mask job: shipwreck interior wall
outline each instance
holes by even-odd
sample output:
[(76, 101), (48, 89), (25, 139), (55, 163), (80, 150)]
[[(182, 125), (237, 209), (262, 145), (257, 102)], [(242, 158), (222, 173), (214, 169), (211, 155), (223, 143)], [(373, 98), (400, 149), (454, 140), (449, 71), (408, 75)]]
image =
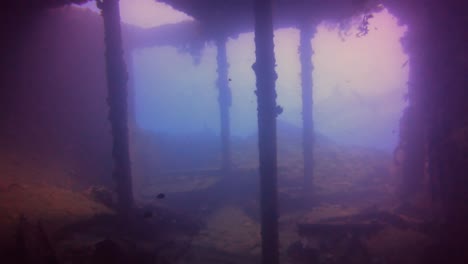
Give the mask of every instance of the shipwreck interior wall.
[(468, 259), (464, 239), (468, 234), (466, 223), (468, 219), (468, 179), (467, 175), (468, 167), (467, 146), (468, 139), (467, 120), (468, 104), (468, 78), (466, 74), (468, 67), (468, 49), (466, 45), (468, 38), (468, 31), (465, 26), (468, 22), (468, 4), (464, 1), (455, 0), (449, 1), (397, 1), (387, 1), (388, 8), (399, 17), (401, 22), (408, 25), (408, 36), (401, 41), (409, 55), (411, 68), (409, 86), (409, 95), (410, 105), (405, 114), (406, 122), (402, 122), (407, 134), (401, 134), (406, 156), (403, 162), (404, 174), (404, 193), (411, 194), (426, 192), (433, 207), (436, 219), (442, 220), (442, 228), (438, 234), (443, 248), (439, 255), (445, 257), (443, 262), (462, 263)]
[(425, 97), (426, 116), (428, 124), (428, 169), (435, 186), (437, 198), (443, 206), (443, 210), (448, 229), (445, 234), (449, 240), (455, 243), (457, 247), (450, 250), (462, 248), (458, 253), (462, 253), (465, 260), (468, 259), (466, 251), (466, 243), (462, 243), (468, 234), (468, 228), (466, 224), (468, 217), (468, 165), (467, 148), (468, 135), (467, 131), (468, 119), (466, 114), (468, 110), (468, 78), (466, 74), (468, 67), (468, 49), (466, 45), (468, 38), (468, 31), (465, 26), (468, 22), (468, 4), (464, 1), (452, 1), (441, 3), (434, 1), (428, 7), (431, 16), (430, 25), (431, 33), (428, 37), (430, 59), (427, 64), (431, 71), (427, 74), (428, 82), (433, 83), (428, 87)]
[(29, 15), (9, 17), (4, 14), (3, 19), (7, 21), (2, 27), (2, 47), (0, 56), (2, 63), (0, 97), (2, 128), (0, 135), (2, 155), (8, 155), (13, 159), (23, 163), (23, 167), (33, 170), (45, 169), (44, 175), (36, 175), (37, 180), (48, 181), (59, 184), (70, 184), (78, 179), (84, 184), (113, 182), (110, 175), (112, 165), (110, 127), (107, 117), (106, 88), (104, 56), (104, 41), (102, 19), (97, 13), (70, 7), (39, 11), (31, 11)]

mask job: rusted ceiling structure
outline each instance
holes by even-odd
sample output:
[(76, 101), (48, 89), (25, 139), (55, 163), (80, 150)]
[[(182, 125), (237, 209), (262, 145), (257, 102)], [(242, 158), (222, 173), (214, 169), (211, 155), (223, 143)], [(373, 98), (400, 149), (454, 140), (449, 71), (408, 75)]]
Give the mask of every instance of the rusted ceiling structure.
[(53, 8), (60, 7), (71, 4), (83, 4), (90, 1), (91, 0), (18, 0), (14, 1), (3, 1), (6, 3), (2, 3), (2, 6), (6, 8), (17, 9), (22, 7), (23, 11), (28, 9), (47, 8)]
[[(203, 23), (207, 28), (210, 33), (217, 33), (217, 30), (222, 30), (228, 34), (253, 31), (254, 25), (254, 21), (253, 6), (254, 0), (226, 0), (222, 1), (214, 0), (156, 0), (165, 3)], [(344, 19), (367, 10), (369, 11), (377, 6), (376, 1), (348, 0), (273, 0), (273, 20), (276, 27), (290, 27), (295, 26), (305, 18), (311, 19), (315, 21), (326, 20), (339, 20)]]
[[(204, 43), (216, 40), (221, 35), (228, 37), (235, 38), (241, 33), (253, 32), (254, 27), (253, 0), (155, 0), (164, 3), (192, 17), (195, 20), (159, 26), (151, 29), (135, 29), (127, 32), (129, 45), (134, 48), (141, 48), (166, 45), (175, 46), (182, 46), (197, 43)], [(343, 23), (355, 16), (380, 10), (384, 7), (378, 1), (356, 0), (273, 0), (273, 25), (275, 29), (286, 28), (297, 28), (305, 23), (309, 23), (312, 27), (323, 21), (332, 21), (338, 23)]]

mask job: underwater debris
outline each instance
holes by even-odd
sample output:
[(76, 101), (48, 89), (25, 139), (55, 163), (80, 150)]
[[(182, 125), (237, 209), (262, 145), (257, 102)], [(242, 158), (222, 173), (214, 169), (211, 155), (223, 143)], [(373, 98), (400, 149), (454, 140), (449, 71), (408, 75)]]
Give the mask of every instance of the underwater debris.
[(358, 26), (358, 31), (359, 31), (356, 35), (356, 37), (361, 37), (366, 36), (369, 32), (369, 27), (368, 29), (370, 22), (369, 24), (369, 19), (370, 19), (374, 17), (373, 14), (365, 14), (363, 18), (361, 23), (359, 27)]

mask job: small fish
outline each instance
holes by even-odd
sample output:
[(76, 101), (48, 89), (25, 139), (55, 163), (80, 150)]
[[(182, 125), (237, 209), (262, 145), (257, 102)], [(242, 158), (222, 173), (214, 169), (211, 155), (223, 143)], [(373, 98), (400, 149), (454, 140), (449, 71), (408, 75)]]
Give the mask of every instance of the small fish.
[(231, 77), (230, 79), (229, 77), (228, 81), (232, 81)]
[(164, 193), (160, 193), (155, 197), (158, 199), (164, 199), (165, 198), (165, 194)]
[(145, 218), (151, 218), (153, 215), (154, 214), (150, 211), (145, 211), (143, 217), (143, 218), (147, 219)]
[(276, 115), (279, 116), (282, 112), (283, 114), (284, 109), (279, 105), (277, 105), (276, 108)]
[(407, 60), (402, 64), (401, 68), (403, 68), (408, 64), (409, 60)]

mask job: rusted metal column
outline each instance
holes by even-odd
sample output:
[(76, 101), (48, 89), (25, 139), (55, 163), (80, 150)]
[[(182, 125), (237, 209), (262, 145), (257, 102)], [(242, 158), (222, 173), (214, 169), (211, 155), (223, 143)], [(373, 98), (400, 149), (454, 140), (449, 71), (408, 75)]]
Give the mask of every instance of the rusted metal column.
[(124, 52), (126, 52), (125, 57), (124, 55), (124, 60), (126, 64), (127, 78), (127, 109), (128, 123), (128, 127), (130, 138), (132, 138), (132, 133), (134, 129), (135, 131), (136, 125), (136, 104), (135, 100), (136, 96), (135, 84), (135, 80), (134, 76), (135, 70), (133, 58), (132, 49), (124, 46)]
[(219, 97), (218, 97), (220, 113), (220, 119), (221, 128), (220, 130), (221, 144), (222, 164), (221, 164), (223, 172), (229, 172), (231, 169), (231, 159), (230, 136), (230, 115), (229, 110), (231, 106), (232, 100), (228, 77), (228, 69), (229, 65), (227, 61), (226, 42), (226, 37), (221, 37), (216, 41), (217, 49), (217, 72), (218, 76), (217, 81), (217, 87), (219, 91)]
[(303, 135), (303, 152), (304, 174), (304, 190), (311, 194), (313, 193), (313, 160), (314, 134), (313, 111), (313, 85), (312, 74), (313, 68), (312, 59), (313, 51), (311, 43), (311, 40), (315, 32), (315, 26), (304, 21), (300, 28), (300, 42), (299, 51), (301, 67), (302, 100)]
[(122, 214), (127, 214), (133, 206), (133, 195), (129, 149), (129, 145), (127, 107), (127, 82), (128, 78), (123, 53), (121, 34), (119, 0), (97, 0), (97, 6), (101, 9), (104, 25), (105, 42), (106, 54), (105, 52), (107, 82), (108, 90), (109, 120), (111, 124), (111, 128), (113, 140), (113, 147), (112, 152), (114, 163), (113, 176), (116, 182), (116, 189), (118, 201), (118, 211)]
[[(429, 109), (425, 109), (427, 105), (427, 96), (435, 82), (430, 80), (433, 76), (429, 73), (431, 60), (434, 55), (430, 49), (432, 45), (425, 45), (425, 41), (430, 34), (430, 17), (427, 13), (428, 9), (414, 6), (411, 13), (416, 12), (410, 17), (406, 18), (408, 26), (408, 31), (401, 41), (403, 48), (408, 55), (409, 59), (408, 94), (408, 105), (404, 111), (402, 118), (400, 122), (399, 143), (395, 153), (401, 152), (404, 154), (401, 161), (402, 178), (401, 193), (403, 200), (408, 201), (422, 194), (424, 187), (425, 167), (427, 150), (426, 149), (428, 123)], [(428, 76), (423, 78), (420, 76)]]
[(258, 0), (254, 1), (256, 61), (253, 66), (256, 76), (256, 91), (258, 107), (259, 158), (260, 176), (260, 191), (261, 221), (262, 251), (262, 264), (279, 264), (278, 241), (277, 176), (277, 154), (276, 131), (276, 119), (279, 107), (276, 104), (276, 96), (275, 84), (277, 77), (275, 70), (274, 37), (272, 18), (272, 4), (271, 0)]

